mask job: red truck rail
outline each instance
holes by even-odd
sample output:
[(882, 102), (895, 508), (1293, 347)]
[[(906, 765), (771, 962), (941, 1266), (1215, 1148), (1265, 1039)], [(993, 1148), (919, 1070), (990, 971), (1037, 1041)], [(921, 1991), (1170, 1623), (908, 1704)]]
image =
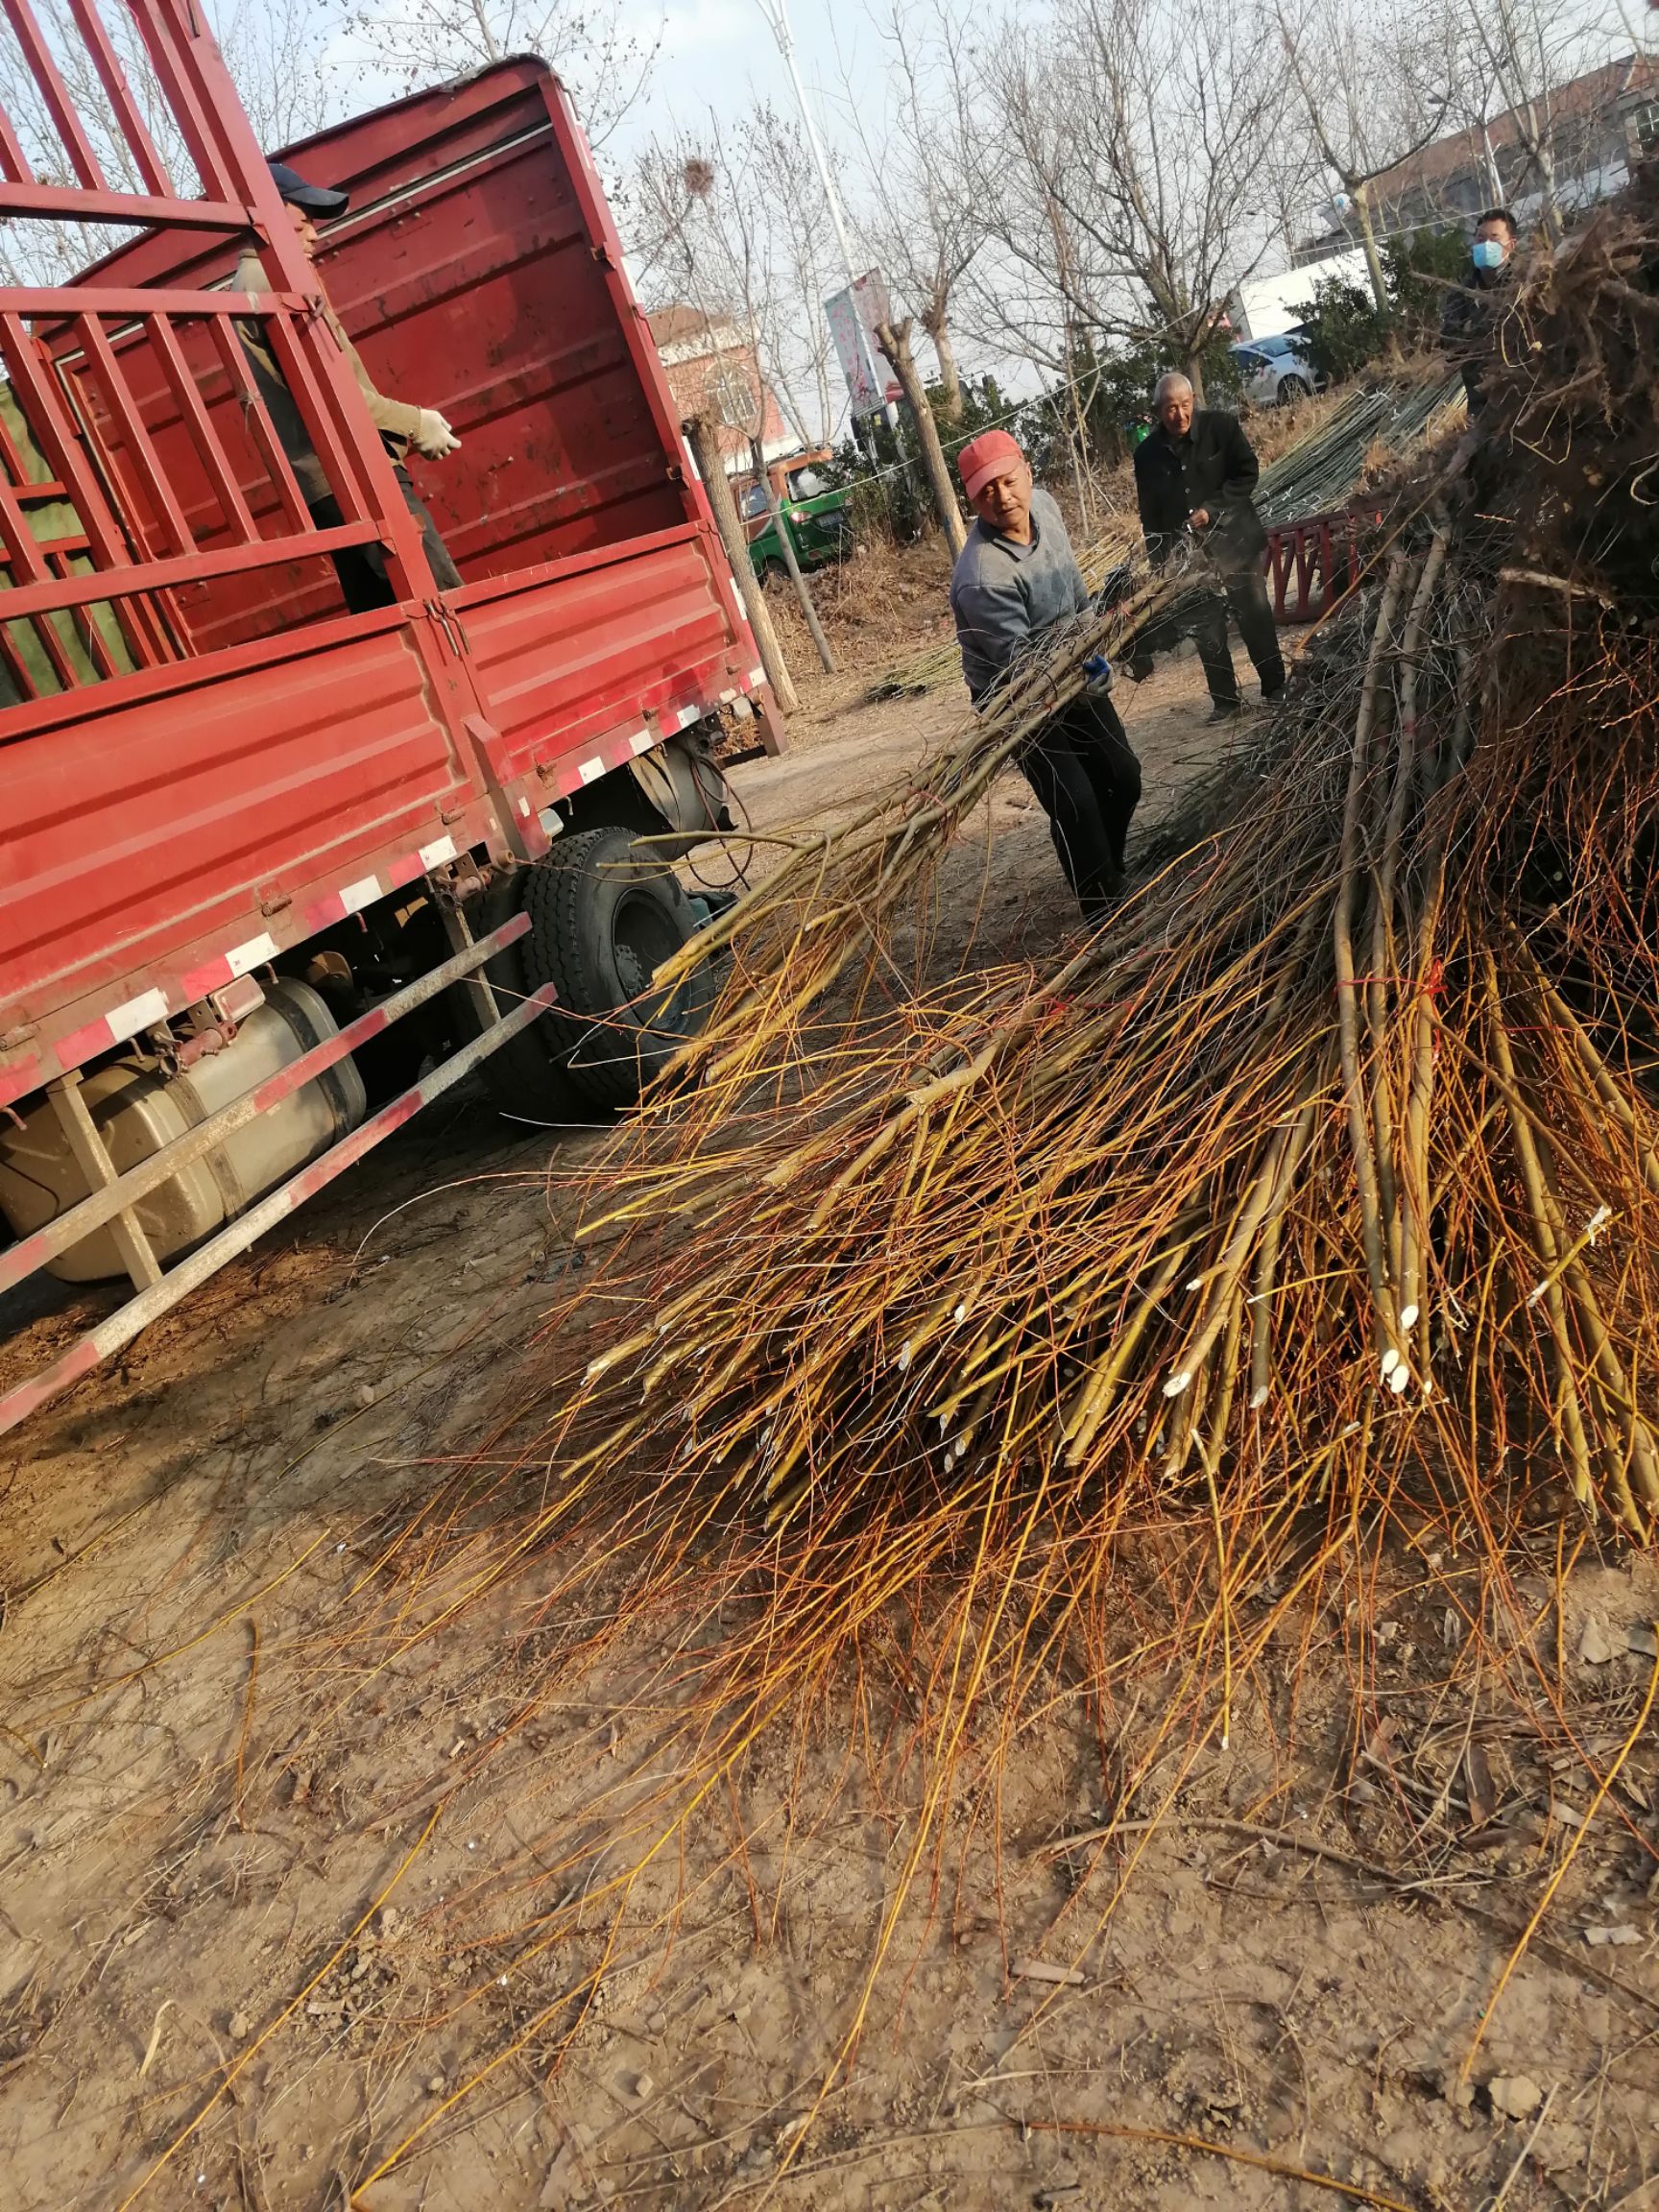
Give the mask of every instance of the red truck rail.
[[(481, 1062), (500, 1094), (552, 1120), (625, 1098), (696, 1011), (649, 1000), (651, 967), (696, 921), (660, 855), (719, 829), (721, 784), (709, 739), (739, 709), (777, 745), (754, 651), (579, 125), (541, 63), (516, 60), (321, 134), (282, 157), (352, 200), (309, 262), (218, 54), (188, 0), (125, 0), (120, 18), (79, 0), (43, 28), (26, 0), (0, 0), (39, 95), (36, 135), (0, 114), (0, 218), (110, 226), (135, 233), (72, 283), (0, 293), (0, 749), (8, 802), (0, 842), (0, 1201), (19, 1240), (0, 1255), (0, 1292), (41, 1264), (88, 1272), (102, 1234), (141, 1293), (53, 1369), (0, 1397), (2, 1428), (128, 1335), (433, 1094)], [(437, 1065), (380, 1107), (335, 1096), (336, 1137), (269, 1189), (226, 1167), (261, 1116), (293, 1122), (397, 1022), (421, 1022)], [(389, 456), (321, 308), (320, 280), (380, 389), (443, 411), (464, 443), (442, 469), (411, 466), (464, 584), (440, 591)], [(337, 506), (318, 519), (251, 372), (239, 327), (264, 334)], [(545, 871), (579, 871), (591, 911), (574, 946), (552, 945), (533, 887)], [(333, 556), (378, 547), (396, 603), (345, 613)], [(209, 1165), (227, 1195), (222, 1230), (162, 1221)], [(241, 1053), (249, 1086), (208, 1112), (203, 1058)], [(298, 1040), (273, 1089), (274, 1009)], [(271, 289), (233, 289), (251, 243)], [(96, 81), (104, 95), (87, 118), (64, 88)], [(58, 1197), (39, 1218), (40, 1158)]]

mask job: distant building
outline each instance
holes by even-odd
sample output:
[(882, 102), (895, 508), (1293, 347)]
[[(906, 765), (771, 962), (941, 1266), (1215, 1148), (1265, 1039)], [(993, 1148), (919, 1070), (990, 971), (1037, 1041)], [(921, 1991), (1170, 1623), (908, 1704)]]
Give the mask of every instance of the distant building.
[(775, 397), (761, 373), (753, 334), (734, 319), (715, 319), (689, 305), (673, 304), (647, 316), (649, 327), (661, 358), (673, 399), (683, 421), (697, 415), (712, 421), (729, 475), (752, 467), (751, 441), (758, 419), (764, 454), (769, 461), (797, 451), (800, 441), (786, 429)]
[[(1468, 226), (1483, 207), (1498, 204), (1511, 207), (1524, 227), (1537, 219), (1543, 203), (1539, 180), (1524, 142), (1519, 111), (1506, 109), (1484, 125), (1437, 139), (1374, 180), (1370, 194), (1377, 235), (1454, 224)], [(1547, 105), (1557, 204), (1568, 217), (1617, 192), (1626, 181), (1633, 164), (1659, 149), (1659, 62), (1632, 53), (1552, 90)], [(1359, 233), (1353, 215), (1344, 210), (1326, 232), (1300, 243), (1292, 256), (1296, 265), (1311, 264), (1351, 249)]]

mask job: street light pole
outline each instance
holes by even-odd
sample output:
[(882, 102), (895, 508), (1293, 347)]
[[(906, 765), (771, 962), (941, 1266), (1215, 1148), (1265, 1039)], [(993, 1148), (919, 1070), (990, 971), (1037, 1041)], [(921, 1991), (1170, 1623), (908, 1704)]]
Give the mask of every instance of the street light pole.
[(787, 0), (757, 0), (773, 34), (790, 76), (809, 145), (820, 178), (838, 243), (849, 288), (855, 286), (856, 275), (844, 214), (796, 60), (793, 33), (787, 11)]
[[(790, 76), (810, 150), (817, 168), (839, 248), (848, 288), (849, 306), (856, 325), (858, 313), (857, 276), (843, 210), (796, 60), (793, 33), (786, 0), (757, 0), (757, 4), (771, 30)], [(890, 428), (897, 421), (896, 410), (888, 403), (881, 409)], [(877, 451), (872, 432), (866, 448), (873, 467), (877, 464)], [(854, 417), (854, 437), (858, 436), (858, 422)]]

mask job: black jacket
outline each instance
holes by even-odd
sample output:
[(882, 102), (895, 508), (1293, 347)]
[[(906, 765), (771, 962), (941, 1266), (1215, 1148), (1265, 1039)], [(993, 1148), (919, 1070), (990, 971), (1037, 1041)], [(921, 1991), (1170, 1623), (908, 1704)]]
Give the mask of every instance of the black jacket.
[(1483, 374), (1499, 349), (1499, 325), (1508, 306), (1510, 262), (1498, 271), (1481, 271), (1471, 261), (1459, 282), (1448, 291), (1443, 306), (1439, 343), (1454, 364), (1460, 369), (1471, 414), (1479, 413), (1485, 403)]
[(1186, 438), (1173, 441), (1160, 422), (1135, 450), (1134, 462), (1140, 516), (1150, 560), (1158, 565), (1167, 559), (1193, 511), (1208, 509), (1212, 522), (1199, 539), (1219, 566), (1244, 568), (1260, 557), (1266, 544), (1266, 533), (1252, 500), (1260, 470), (1257, 457), (1237, 417), (1221, 410), (1197, 409)]

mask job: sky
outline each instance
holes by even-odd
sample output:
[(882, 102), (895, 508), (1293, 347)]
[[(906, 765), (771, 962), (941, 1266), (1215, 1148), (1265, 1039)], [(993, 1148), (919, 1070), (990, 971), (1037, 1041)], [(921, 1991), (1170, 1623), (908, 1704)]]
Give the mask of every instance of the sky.
[[(739, 114), (745, 105), (769, 99), (783, 107), (794, 107), (790, 79), (758, 0), (668, 0), (661, 7), (639, 0), (630, 12), (641, 38), (648, 38), (660, 22), (662, 34), (659, 64), (637, 116), (631, 117), (624, 135), (637, 142), (679, 122), (692, 124), (712, 106), (726, 118)], [(821, 0), (790, 0), (789, 12), (798, 63), (823, 130), (837, 139), (850, 78), (855, 96), (877, 97), (881, 71), (878, 37), (862, 0), (836, 8)]]
[[(642, 38), (661, 23), (660, 58), (645, 96), (606, 153), (622, 156), (679, 126), (692, 132), (712, 108), (727, 132), (747, 108), (770, 101), (787, 117), (799, 112), (794, 88), (761, 0), (639, 0), (633, 18)], [(859, 136), (852, 110), (856, 103), (869, 126), (885, 101), (886, 59), (877, 19), (887, 12), (882, 0), (845, 0), (837, 7), (821, 0), (787, 0), (797, 64), (818, 131), (848, 167), (842, 179), (854, 232), (853, 249), (860, 273), (866, 261), (856, 236), (856, 202), (861, 194)], [(1037, 396), (1046, 379), (1030, 363), (979, 346), (959, 330), (957, 354), (965, 374), (995, 373), (1007, 397), (1022, 399)], [(830, 368), (831, 404), (842, 412), (824, 430), (831, 442), (847, 434), (846, 395), (838, 371)]]
[[(695, 123), (712, 107), (726, 120), (737, 117), (750, 100), (794, 105), (789, 78), (759, 0), (622, 0), (622, 27), (646, 49), (657, 43), (657, 61), (643, 96), (622, 129), (614, 151), (625, 156), (657, 133)], [(822, 0), (790, 0), (789, 12), (799, 65), (824, 127), (833, 136), (847, 105), (849, 79), (855, 97), (878, 97), (881, 53), (865, 0), (850, 0), (834, 9)], [(380, 79), (368, 58), (373, 50), (345, 31), (328, 49), (328, 67), (336, 74), (338, 101), (346, 112), (360, 111), (396, 89)], [(412, 0), (378, 0), (386, 13), (407, 13)], [(348, 14), (348, 0), (331, 0), (337, 19)]]

